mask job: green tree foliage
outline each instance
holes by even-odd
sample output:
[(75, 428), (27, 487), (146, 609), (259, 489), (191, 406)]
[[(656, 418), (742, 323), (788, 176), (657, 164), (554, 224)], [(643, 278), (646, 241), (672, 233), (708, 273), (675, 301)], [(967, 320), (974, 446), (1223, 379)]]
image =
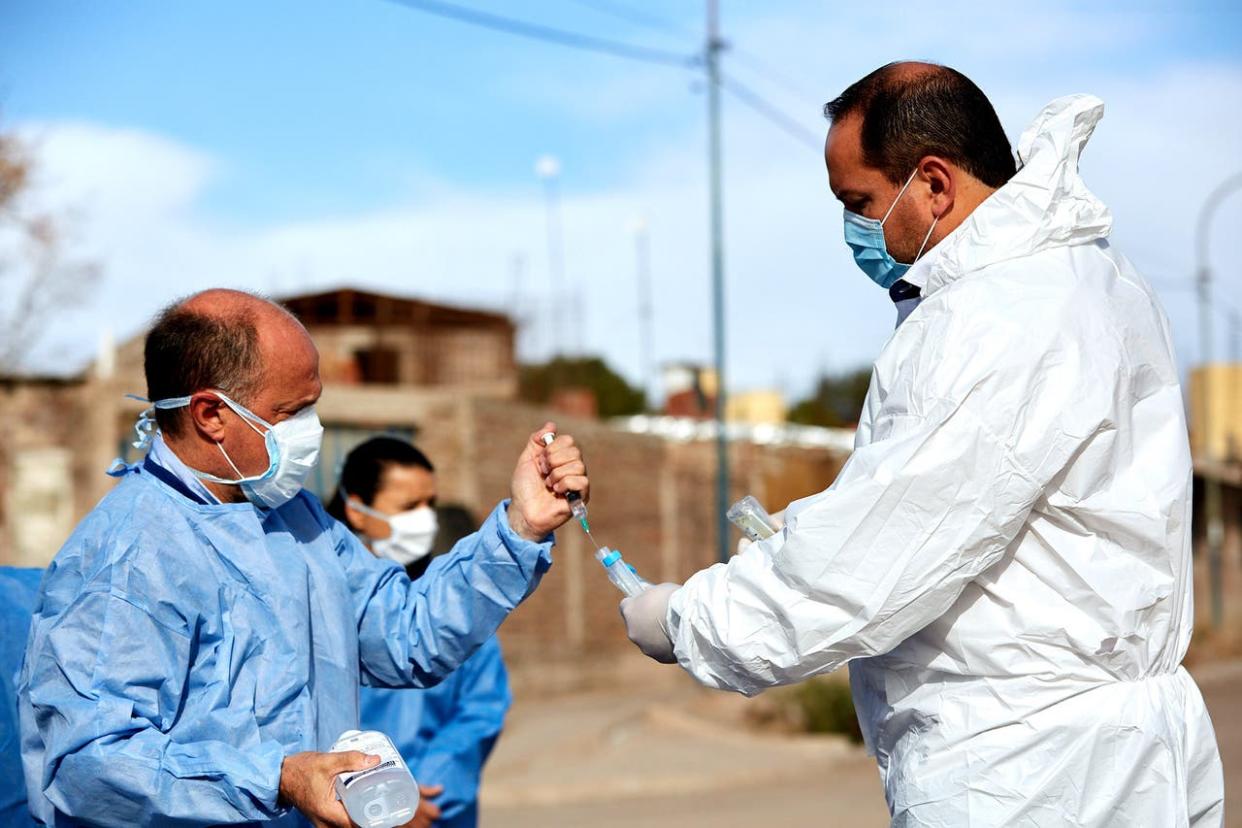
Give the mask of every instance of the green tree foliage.
[(794, 405), (787, 416), (789, 422), (798, 424), (831, 427), (850, 427), (856, 425), (860, 417), (864, 400), (869, 386), (871, 373), (870, 369), (858, 369), (853, 371), (832, 375), (821, 376), (812, 395)]
[(572, 388), (586, 388), (595, 394), (599, 415), (605, 418), (643, 413), (647, 407), (644, 391), (632, 386), (598, 357), (569, 358), (558, 357), (547, 363), (522, 366), (520, 373), (520, 393), (523, 400), (543, 404), (551, 400), (557, 390)]

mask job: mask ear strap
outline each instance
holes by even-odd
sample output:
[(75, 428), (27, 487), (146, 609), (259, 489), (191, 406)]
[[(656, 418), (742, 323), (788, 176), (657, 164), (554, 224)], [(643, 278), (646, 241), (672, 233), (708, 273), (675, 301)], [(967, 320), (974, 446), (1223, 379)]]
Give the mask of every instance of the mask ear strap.
[(917, 166), (907, 180), (890, 206), (888, 210), (880, 221), (882, 226), (895, 208), (895, 207), (910, 185), (918, 171)]
[(913, 261), (916, 263), (923, 254), (928, 241), (938, 222), (939, 217), (934, 217), (933, 221)]
[[(216, 445), (219, 450), (226, 460), (230, 467), (238, 477), (238, 482), (244, 480), (246, 476), (240, 472), (223, 447), (222, 442), (217, 442)], [(223, 481), (232, 483), (233, 481)]]
[(222, 401), (247, 423), (250, 428), (263, 437), (267, 432), (259, 429), (256, 423), (263, 425), (270, 432), (274, 426), (256, 415), (244, 406), (234, 401), (223, 393), (218, 390), (213, 390), (217, 397)]
[(345, 506), (359, 512), (390, 523), (390, 517), (363, 503), (356, 496), (352, 495), (342, 487), (340, 493)]

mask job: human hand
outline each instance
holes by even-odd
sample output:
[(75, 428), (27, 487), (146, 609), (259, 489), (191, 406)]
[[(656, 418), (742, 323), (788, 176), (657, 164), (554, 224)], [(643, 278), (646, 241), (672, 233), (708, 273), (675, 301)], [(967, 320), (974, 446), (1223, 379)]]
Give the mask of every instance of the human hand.
[(578, 491), (584, 503), (589, 501), (590, 485), (581, 451), (569, 435), (559, 435), (549, 447), (543, 444), (543, 434), (555, 432), (556, 424), (549, 422), (531, 436), (515, 468), (511, 484), (512, 501), (508, 511), (509, 524), (515, 532), (528, 540), (540, 542), (552, 531), (567, 522), (573, 514), (564, 494), (569, 491)]
[(619, 606), (626, 628), (628, 637), (644, 654), (661, 663), (671, 664), (676, 662), (673, 643), (669, 634), (667, 622), (668, 607), (672, 594), (682, 586), (674, 583), (663, 583), (651, 587), (636, 595), (623, 600)]
[(325, 753), (317, 752), (304, 752), (286, 756), (282, 763), (279, 787), (279, 797), (281, 801), (297, 809), (317, 828), (352, 828), (352, 823), (343, 805), (337, 797), (334, 785), (337, 776), (341, 773), (366, 769), (379, 763), (380, 757), (355, 751)]

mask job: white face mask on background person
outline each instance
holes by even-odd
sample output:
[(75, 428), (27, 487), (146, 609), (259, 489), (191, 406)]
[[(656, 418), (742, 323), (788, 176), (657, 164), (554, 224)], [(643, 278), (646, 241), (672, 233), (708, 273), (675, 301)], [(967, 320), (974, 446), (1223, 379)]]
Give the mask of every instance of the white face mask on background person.
[(431, 552), (438, 529), (438, 519), (434, 507), (423, 506), (393, 515), (387, 515), (363, 504), (359, 500), (346, 496), (346, 502), (348, 507), (386, 522), (390, 528), (390, 537), (371, 540), (372, 551), (378, 556), (395, 562), (404, 567), (425, 557)]
[[(245, 476), (236, 466), (221, 443), (216, 444), (231, 468), (239, 476), (234, 480), (191, 469), (199, 479), (226, 485), (239, 485), (248, 500), (257, 505), (269, 508), (277, 508), (292, 500), (303, 487), (307, 477), (317, 464), (324, 431), (312, 404), (285, 420), (274, 424), (269, 423), (218, 391), (214, 391), (220, 400), (240, 416), (255, 431), (263, 436), (269, 460), (268, 468), (259, 475)], [(168, 410), (189, 406), (189, 396), (155, 401), (151, 404), (155, 409)]]

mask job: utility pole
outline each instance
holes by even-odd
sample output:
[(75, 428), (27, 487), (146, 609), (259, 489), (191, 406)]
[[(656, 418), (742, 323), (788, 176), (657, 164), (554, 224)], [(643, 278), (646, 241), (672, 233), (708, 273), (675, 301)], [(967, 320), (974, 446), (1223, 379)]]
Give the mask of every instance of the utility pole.
[(545, 155), (536, 160), (535, 171), (544, 184), (550, 300), (548, 308), (551, 350), (550, 358), (564, 356), (565, 344), (562, 337), (563, 305), (567, 298), (564, 291), (564, 248), (560, 217), (559, 188), (560, 162), (555, 156)]
[(729, 464), (725, 417), (726, 403), (724, 256), (723, 247), (723, 203), (721, 173), (720, 84), (719, 59), (724, 46), (719, 34), (718, 0), (706, 0), (706, 25), (705, 64), (707, 79), (711, 237), (711, 260), (714, 328), (714, 352), (717, 381), (715, 412), (717, 469), (716, 492), (718, 559), (722, 562), (729, 560), (730, 535), (727, 514), (729, 503)]
[(1214, 352), (1214, 334), (1212, 321), (1210, 249), (1209, 242), (1211, 220), (1216, 210), (1227, 195), (1242, 187), (1242, 172), (1225, 180), (1208, 196), (1201, 209), (1197, 223), (1196, 248), (1198, 261), (1197, 280), (1201, 342), (1201, 409), (1199, 423), (1202, 432), (1199, 441), (1203, 457), (1204, 509), (1210, 580), (1212, 626), (1219, 631), (1223, 621), (1222, 549), (1224, 532), (1221, 511), (1221, 488), (1210, 426), (1214, 399), (1211, 383), (1211, 368)]
[(641, 217), (633, 223), (635, 245), (640, 345), (640, 369), (642, 373), (643, 388), (647, 396), (649, 407), (655, 400), (655, 381), (653, 336), (653, 307), (650, 262), (650, 246), (647, 220)]

